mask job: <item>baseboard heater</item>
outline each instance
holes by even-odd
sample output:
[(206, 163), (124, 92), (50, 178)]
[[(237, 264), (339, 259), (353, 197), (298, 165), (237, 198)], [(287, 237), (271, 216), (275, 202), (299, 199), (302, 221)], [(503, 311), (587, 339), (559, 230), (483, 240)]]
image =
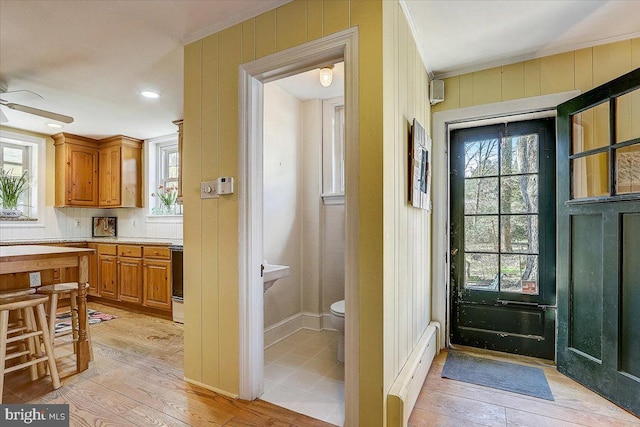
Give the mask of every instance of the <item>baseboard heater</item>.
[(410, 416), (435, 355), (439, 352), (439, 346), (438, 339), (440, 326), (438, 322), (431, 322), (424, 332), (392, 386), (387, 398), (387, 426), (392, 427), (401, 426), (406, 427)]

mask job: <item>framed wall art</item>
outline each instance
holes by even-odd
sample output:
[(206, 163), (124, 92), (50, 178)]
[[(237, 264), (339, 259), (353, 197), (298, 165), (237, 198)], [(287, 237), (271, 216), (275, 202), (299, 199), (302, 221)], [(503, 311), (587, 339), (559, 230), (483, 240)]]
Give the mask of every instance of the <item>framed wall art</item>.
[(409, 201), (414, 207), (431, 211), (430, 197), (431, 177), (430, 157), (431, 153), (431, 139), (419, 122), (414, 118), (409, 139)]
[(93, 217), (92, 237), (117, 237), (117, 217)]

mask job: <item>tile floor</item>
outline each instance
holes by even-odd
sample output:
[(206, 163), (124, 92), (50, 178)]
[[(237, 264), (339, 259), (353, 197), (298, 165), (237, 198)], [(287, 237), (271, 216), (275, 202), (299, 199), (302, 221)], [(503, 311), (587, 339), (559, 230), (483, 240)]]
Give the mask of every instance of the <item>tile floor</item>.
[(344, 425), (344, 364), (336, 360), (338, 340), (338, 333), (333, 331), (317, 331), (302, 329), (265, 350), (264, 389), (261, 399), (285, 408), (340, 426)]

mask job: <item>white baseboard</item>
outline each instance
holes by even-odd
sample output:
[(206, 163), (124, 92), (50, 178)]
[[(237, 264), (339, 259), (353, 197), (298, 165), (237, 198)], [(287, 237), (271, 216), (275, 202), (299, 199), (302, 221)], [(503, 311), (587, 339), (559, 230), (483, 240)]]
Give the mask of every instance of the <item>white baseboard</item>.
[(302, 312), (294, 315), (264, 329), (264, 347), (265, 349), (284, 339), (302, 329), (308, 329), (317, 331), (326, 330), (336, 330), (331, 326), (330, 314), (319, 314), (307, 312)]

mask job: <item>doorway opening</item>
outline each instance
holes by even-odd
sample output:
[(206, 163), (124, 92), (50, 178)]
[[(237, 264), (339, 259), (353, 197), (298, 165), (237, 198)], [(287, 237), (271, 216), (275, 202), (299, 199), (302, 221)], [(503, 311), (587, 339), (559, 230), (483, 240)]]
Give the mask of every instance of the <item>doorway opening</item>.
[(555, 119), (534, 120), (456, 130), (451, 135), (450, 177), (451, 247), (451, 343), (554, 360), (555, 349)]
[(344, 61), (345, 71), (345, 188), (344, 192), (345, 222), (344, 289), (345, 313), (345, 424), (357, 426), (358, 420), (358, 263), (358, 132), (357, 77), (358, 73), (357, 28), (353, 28), (240, 66), (240, 111), (239, 194), (239, 222), (240, 238), (239, 257), (240, 343), (240, 398), (251, 400), (260, 397), (264, 391), (264, 289), (261, 266), (263, 262), (263, 160), (264, 84), (303, 72)]

